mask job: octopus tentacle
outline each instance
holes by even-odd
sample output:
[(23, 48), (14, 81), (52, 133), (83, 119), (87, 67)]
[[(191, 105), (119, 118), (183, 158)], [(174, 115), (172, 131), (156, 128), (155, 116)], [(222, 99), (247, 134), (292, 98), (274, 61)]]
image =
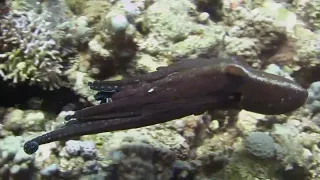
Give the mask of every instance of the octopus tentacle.
[[(66, 120), (67, 122), (72, 121), (82, 122), (87, 121), (105, 120), (107, 121), (108, 120), (114, 118), (122, 118), (131, 117), (140, 116), (143, 114), (139, 111), (133, 111), (131, 112), (126, 112), (112, 113), (103, 115), (91, 116), (80, 119), (76, 119), (74, 116), (70, 115), (65, 118), (67, 118)], [(73, 119), (75, 120), (72, 120)]]
[(101, 133), (101, 132), (118, 130), (127, 129), (132, 127), (135, 125), (131, 122), (138, 120), (140, 118), (138, 117), (134, 117), (132, 118), (113, 119), (108, 121), (102, 120), (89, 122), (69, 124), (70, 125), (63, 127), (65, 128), (60, 128), (50, 132), (37, 137), (29, 141), (24, 144), (24, 150), (27, 154), (31, 154), (35, 153), (38, 149), (39, 145), (44, 144), (51, 142), (82, 135)]
[[(118, 118), (113, 119), (108, 117), (108, 115), (102, 116), (97, 116), (87, 117), (82, 120), (86, 121), (74, 121), (63, 128), (58, 129), (45, 134), (35, 138), (25, 143), (24, 147), (25, 153), (31, 154), (37, 151), (39, 145), (55, 141), (72, 137), (77, 136), (92, 134), (111, 131), (122, 130), (141, 127), (166, 122), (175, 119), (183, 117), (187, 114), (199, 114), (204, 113), (209, 104), (213, 108), (220, 107), (221, 104), (234, 104), (234, 97), (221, 96), (219, 97), (202, 97), (196, 102), (192, 102), (188, 99), (180, 101), (168, 102), (170, 104), (175, 102), (175, 106), (172, 107), (168, 105), (168, 103), (158, 104), (154, 104), (146, 107), (142, 110), (141, 115), (131, 116), (126, 117)], [(87, 121), (91, 119), (95, 119), (95, 121)]]

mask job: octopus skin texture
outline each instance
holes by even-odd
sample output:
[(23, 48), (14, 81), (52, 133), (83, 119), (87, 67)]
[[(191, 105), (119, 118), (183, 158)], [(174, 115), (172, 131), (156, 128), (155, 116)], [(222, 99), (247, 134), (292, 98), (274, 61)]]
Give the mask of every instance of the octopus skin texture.
[(307, 91), (294, 81), (275, 75), (251, 68), (246, 62), (237, 57), (230, 57), (228, 58), (206, 58), (188, 59), (176, 62), (166, 67), (159, 67), (157, 71), (134, 77), (129, 78), (122, 80), (95, 82), (89, 83), (90, 88), (98, 91), (95, 97), (101, 104), (85, 108), (77, 111), (71, 116), (66, 117), (67, 122), (63, 127), (37, 137), (25, 143), (24, 148), (26, 153), (31, 154), (37, 151), (39, 145), (78, 136), (90, 134), (135, 128), (157, 124), (184, 117), (192, 114), (198, 115), (212, 109), (218, 110), (229, 109), (242, 109), (258, 113), (273, 115), (291, 112), (304, 104), (308, 95)]

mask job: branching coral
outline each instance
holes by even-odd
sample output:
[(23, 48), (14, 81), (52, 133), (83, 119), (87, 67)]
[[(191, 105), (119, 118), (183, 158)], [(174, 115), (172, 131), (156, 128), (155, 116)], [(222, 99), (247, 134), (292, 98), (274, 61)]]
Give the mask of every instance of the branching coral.
[(22, 82), (26, 82), (33, 84), (41, 85), (46, 89), (54, 89), (66, 85), (64, 79), (64, 70), (66, 70), (69, 58), (77, 53), (78, 49), (85, 46), (89, 40), (91, 33), (91, 29), (87, 27), (87, 19), (82, 17), (73, 19), (68, 17), (70, 11), (63, 0), (47, 1), (40, 6), (35, 7), (37, 3), (30, 1), (25, 1), (21, 6), (22, 11), (13, 11), (0, 19), (0, 74), (4, 80), (9, 80), (14, 84)]
[(57, 42), (52, 37), (52, 33), (48, 27), (48, 23), (35, 13), (33, 12), (29, 12), (24, 14), (18, 13), (12, 13), (0, 19), (0, 74), (4, 80), (10, 80), (14, 83), (23, 82), (27, 81), (31, 84), (40, 84), (45, 88), (51, 89), (60, 87), (63, 83), (61, 78), (62, 68), (61, 64), (63, 61), (59, 54)]

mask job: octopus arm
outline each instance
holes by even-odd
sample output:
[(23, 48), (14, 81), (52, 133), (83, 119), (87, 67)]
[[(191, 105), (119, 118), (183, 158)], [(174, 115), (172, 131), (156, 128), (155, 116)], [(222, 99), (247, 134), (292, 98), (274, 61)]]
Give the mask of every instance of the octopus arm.
[[(26, 153), (31, 154), (37, 150), (39, 145), (55, 141), (69, 138), (82, 135), (93, 134), (104, 132), (122, 130), (141, 127), (165, 122), (182, 117), (193, 114), (200, 114), (206, 111), (207, 109), (212, 108), (230, 107), (235, 104), (234, 97), (226, 94), (225, 95), (213, 96), (208, 96), (198, 97), (198, 101), (193, 101), (192, 102), (193, 98), (185, 99), (177, 101), (171, 100), (173, 101), (157, 104), (153, 104), (146, 107), (137, 111), (142, 113), (137, 116), (131, 116), (120, 118), (114, 118), (110, 119), (108, 114), (97, 117), (93, 117), (96, 120), (92, 121), (78, 122), (50, 132), (35, 138), (29, 141), (24, 145), (24, 149)], [(90, 119), (91, 117), (86, 117), (86, 119)]]
[(123, 90), (114, 95), (112, 99), (114, 100), (112, 103), (102, 104), (95, 106), (89, 107), (76, 111), (73, 117), (79, 120), (92, 116), (98, 116), (102, 114), (110, 114), (114, 113), (135, 111), (137, 109), (145, 108), (145, 106), (152, 104), (169, 102), (174, 99), (175, 100), (188, 99), (191, 101), (198, 101), (198, 97), (209, 95), (213, 96), (217, 93), (230, 91), (238, 86), (239, 82), (234, 82), (231, 77), (226, 76), (217, 70), (215, 66), (208, 66), (206, 67), (198, 68), (187, 71), (172, 74), (160, 80), (150, 83), (146, 83), (136, 88)]
[(210, 66), (219, 64), (220, 61), (214, 59), (210, 59), (198, 58), (196, 59), (187, 59), (178, 61), (167, 66), (159, 67), (158, 67), (156, 71), (145, 74), (139, 76), (131, 77), (122, 80), (108, 81), (95, 81), (89, 84), (90, 88), (94, 90), (101, 91), (106, 91), (114, 89), (116, 89), (119, 91), (130, 88), (134, 88), (142, 83), (151, 83), (158, 80), (162, 79), (171, 74), (188, 70), (196, 68), (199, 68), (210, 65)]

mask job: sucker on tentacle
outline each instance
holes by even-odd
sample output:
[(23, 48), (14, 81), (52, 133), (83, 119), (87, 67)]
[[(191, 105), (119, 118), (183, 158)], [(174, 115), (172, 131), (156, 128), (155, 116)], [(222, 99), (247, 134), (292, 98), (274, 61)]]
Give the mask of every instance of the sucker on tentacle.
[(95, 100), (100, 101), (100, 104), (107, 103), (113, 102), (112, 101), (111, 96), (120, 91), (118, 87), (119, 86), (104, 86), (100, 83), (96, 81), (94, 82), (89, 82), (88, 85), (90, 88), (91, 89), (99, 91), (94, 95)]
[(116, 93), (115, 91), (109, 92), (100, 91), (94, 95), (95, 100), (100, 101), (100, 104), (108, 103), (112, 102), (112, 98), (111, 100), (112, 95)]

